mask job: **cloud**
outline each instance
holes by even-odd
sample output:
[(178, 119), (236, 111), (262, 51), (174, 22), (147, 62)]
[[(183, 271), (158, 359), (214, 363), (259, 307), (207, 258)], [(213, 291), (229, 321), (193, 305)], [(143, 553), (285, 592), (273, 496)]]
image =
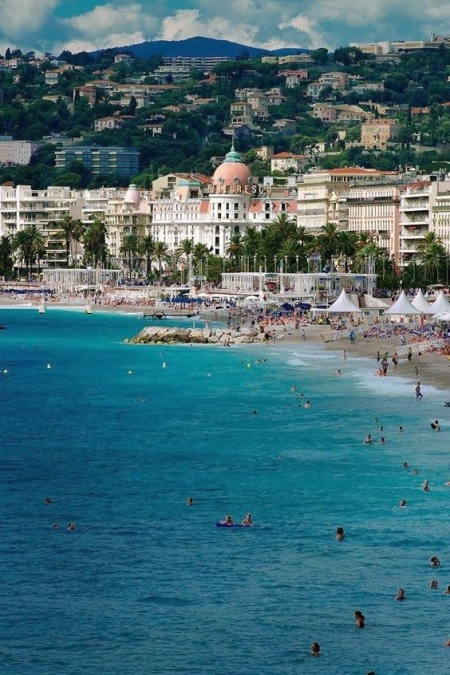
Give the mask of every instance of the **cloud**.
[(60, 0), (39, 0), (39, 6), (37, 11), (36, 4), (36, 0), (0, 0), (0, 22), (1, 32), (6, 40), (17, 42), (21, 41), (31, 35), (38, 34), (43, 27), (51, 17), (54, 10)]
[[(391, 0), (362, 0), (358, 6), (354, 0), (225, 0), (221, 3), (203, 0), (131, 0), (131, 5), (119, 0), (64, 0), (0, 0), (0, 45), (5, 44), (27, 50), (59, 52), (66, 48), (72, 51), (91, 50), (107, 47), (116, 47), (157, 39), (178, 40), (199, 35), (239, 42), (246, 45), (271, 49), (283, 47), (314, 48), (325, 46), (331, 49), (347, 43), (396, 39), (427, 39), (430, 32), (450, 35), (450, 4), (440, 0), (404, 0), (396, 3)], [(81, 7), (91, 9), (83, 12)]]

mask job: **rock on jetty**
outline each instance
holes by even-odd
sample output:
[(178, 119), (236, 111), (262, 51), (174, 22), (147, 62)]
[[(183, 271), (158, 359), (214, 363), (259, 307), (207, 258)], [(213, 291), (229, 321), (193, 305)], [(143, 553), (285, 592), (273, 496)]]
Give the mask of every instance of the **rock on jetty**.
[(181, 344), (185, 343), (206, 344), (238, 344), (259, 342), (263, 342), (266, 338), (265, 334), (257, 330), (249, 328), (238, 330), (232, 328), (218, 329), (210, 329), (180, 328), (176, 327), (170, 328), (164, 328), (156, 327), (145, 327), (137, 336), (125, 341), (134, 344)]

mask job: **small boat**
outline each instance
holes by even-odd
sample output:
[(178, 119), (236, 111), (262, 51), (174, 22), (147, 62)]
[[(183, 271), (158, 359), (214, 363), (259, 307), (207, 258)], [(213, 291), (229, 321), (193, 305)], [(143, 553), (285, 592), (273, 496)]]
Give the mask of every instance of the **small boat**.
[(44, 303), (40, 303), (42, 304), (39, 304), (38, 309), (39, 314), (45, 314), (46, 311), (46, 307)]

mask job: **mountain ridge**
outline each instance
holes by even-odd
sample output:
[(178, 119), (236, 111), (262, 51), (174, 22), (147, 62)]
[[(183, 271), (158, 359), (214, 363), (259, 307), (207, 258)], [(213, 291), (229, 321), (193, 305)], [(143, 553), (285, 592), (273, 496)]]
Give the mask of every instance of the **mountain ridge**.
[[(303, 48), (282, 48), (274, 50), (269, 50), (262, 48), (252, 47), (231, 41), (198, 36), (181, 40), (163, 40), (147, 41), (140, 43), (111, 48), (115, 52), (131, 52), (136, 58), (147, 58), (155, 54), (167, 57), (216, 57), (221, 56), (233, 59), (245, 52), (249, 54), (250, 58), (255, 58), (262, 55), (272, 55), (276, 56), (300, 53), (307, 53), (311, 51)], [(91, 54), (101, 54), (104, 50), (97, 50)]]

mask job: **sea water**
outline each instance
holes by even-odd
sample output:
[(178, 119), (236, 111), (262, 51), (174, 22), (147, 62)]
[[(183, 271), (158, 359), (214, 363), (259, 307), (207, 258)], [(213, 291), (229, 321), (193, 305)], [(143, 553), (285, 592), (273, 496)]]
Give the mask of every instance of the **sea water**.
[[(370, 668), (380, 675), (441, 675), (448, 670), (450, 651), (442, 646), (449, 633), (450, 596), (442, 595), (450, 581), (449, 518), (450, 489), (443, 486), (449, 475), (450, 410), (441, 407), (446, 395), (423, 386), (424, 400), (415, 402), (413, 381), (374, 377), (376, 361), (354, 359), (310, 343), (234, 347), (186, 346), (133, 346), (123, 342), (145, 325), (139, 316), (60, 311), (52, 308), (40, 316), (36, 310), (3, 310), (0, 319), (7, 329), (0, 332), (0, 499), (1, 611), (0, 673), (24, 675), (293, 675), (365, 675)], [(229, 514), (238, 522), (251, 511), (255, 528), (219, 529), (215, 523)], [(356, 630), (352, 613), (358, 609), (366, 616), (366, 629)], [(313, 640), (321, 643), (322, 657), (312, 660), (308, 650)], [(443, 432), (432, 433), (429, 421), (439, 418)], [(345, 527), (345, 541), (335, 541), (336, 526)], [(405, 588), (406, 602), (394, 601), (398, 587)], [(429, 558), (438, 555), (442, 567), (430, 569)], [(369, 432), (376, 439), (372, 446), (361, 443)], [(431, 578), (439, 579), (439, 590), (429, 590)], [(420, 489), (425, 477), (431, 485), (429, 494)], [(67, 531), (68, 522), (75, 522), (77, 531)], [(399, 509), (399, 499), (407, 499), (407, 508)]]

